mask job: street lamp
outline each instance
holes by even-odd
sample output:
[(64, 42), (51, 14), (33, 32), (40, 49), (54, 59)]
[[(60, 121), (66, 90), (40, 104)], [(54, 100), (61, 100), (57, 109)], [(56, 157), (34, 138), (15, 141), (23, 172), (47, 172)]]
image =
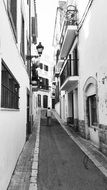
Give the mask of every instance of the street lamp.
[(39, 55), (40, 57), (43, 51), (44, 47), (41, 43), (40, 41), (37, 47), (36, 45), (36, 48)]
[(39, 55), (27, 55), (26, 58), (28, 60), (30, 60), (30, 84), (36, 86), (38, 86), (38, 73), (37, 69), (39, 65), (39, 60), (35, 60), (35, 58), (39, 58), (42, 54), (44, 47), (41, 43), (40, 41), (39, 43), (36, 47), (38, 54)]
[(31, 60), (33, 58), (37, 58), (41, 56), (43, 51), (44, 47), (41, 43), (40, 41), (39, 43), (36, 47), (38, 54), (39, 55), (27, 55), (26, 58), (27, 60)]

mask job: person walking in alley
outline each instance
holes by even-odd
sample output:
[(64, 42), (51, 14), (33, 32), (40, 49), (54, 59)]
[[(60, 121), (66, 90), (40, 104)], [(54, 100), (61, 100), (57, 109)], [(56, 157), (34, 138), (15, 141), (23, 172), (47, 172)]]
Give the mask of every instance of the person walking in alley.
[(47, 126), (51, 126), (51, 120), (52, 114), (49, 106), (46, 113), (47, 121)]

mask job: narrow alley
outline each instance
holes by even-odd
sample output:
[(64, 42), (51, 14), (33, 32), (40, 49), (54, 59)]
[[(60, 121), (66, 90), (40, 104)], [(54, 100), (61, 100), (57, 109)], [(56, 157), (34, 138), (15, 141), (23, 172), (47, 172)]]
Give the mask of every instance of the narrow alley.
[[(107, 24), (106, 20), (107, 16), (107, 0), (103, 0), (99, 1), (95, 0), (45, 0), (0, 0), (0, 190), (107, 190), (107, 34)], [(48, 125), (52, 118), (51, 126)]]
[(39, 158), (38, 179), (38, 190), (72, 190), (103, 190), (107, 190), (107, 180), (95, 166), (89, 159), (88, 164), (88, 169), (85, 168), (83, 163), (84, 155), (84, 154), (68, 135), (62, 128), (61, 126), (55, 118), (52, 119), (52, 123), (51, 127), (46, 125), (46, 119), (42, 117), (41, 121), (40, 136), (40, 143)]
[[(8, 190), (72, 190), (107, 190), (107, 159), (98, 151), (94, 147), (89, 144), (81, 140), (76, 136), (78, 135), (70, 131), (68, 125), (62, 128), (62, 124), (59, 123), (58, 117), (53, 110), (53, 113), (51, 126), (47, 126), (47, 123), (44, 110), (38, 113), (38, 115), (35, 121), (33, 132), (29, 139), (26, 143), (20, 156), (13, 174), (9, 185)], [(84, 160), (89, 153), (90, 158), (85, 165)], [(77, 141), (80, 142), (78, 147)], [(70, 133), (70, 137), (67, 133)], [(64, 128), (67, 130), (65, 132)], [(85, 147), (85, 149), (81, 147)]]

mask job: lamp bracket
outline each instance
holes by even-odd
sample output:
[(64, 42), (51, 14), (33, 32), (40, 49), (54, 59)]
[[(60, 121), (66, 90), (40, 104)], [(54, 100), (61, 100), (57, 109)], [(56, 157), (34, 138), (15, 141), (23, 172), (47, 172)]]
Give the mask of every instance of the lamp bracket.
[(31, 60), (33, 58), (38, 58), (40, 56), (32, 55), (27, 55), (26, 58), (27, 60)]

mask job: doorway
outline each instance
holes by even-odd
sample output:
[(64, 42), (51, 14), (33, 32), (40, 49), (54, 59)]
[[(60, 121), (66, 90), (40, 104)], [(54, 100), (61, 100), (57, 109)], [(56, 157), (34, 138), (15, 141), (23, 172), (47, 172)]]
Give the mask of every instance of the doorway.
[(30, 93), (28, 89), (27, 92), (27, 117), (26, 130), (26, 140), (28, 140), (29, 136), (31, 133), (31, 129), (30, 116)]
[(52, 109), (55, 109), (55, 99), (52, 99)]
[(96, 86), (97, 84), (96, 79), (95, 79), (92, 77), (90, 77), (86, 82), (84, 89), (84, 93), (85, 107), (85, 122), (86, 136), (90, 138), (90, 139), (93, 143), (95, 146), (99, 147), (99, 132), (98, 121), (98, 117), (97, 112), (98, 112), (97, 108), (98, 110), (97, 101), (97, 86)]
[(49, 96), (45, 95), (43, 97), (43, 108), (47, 108), (48, 106), (48, 97)]
[(90, 96), (88, 96), (86, 101), (88, 102), (86, 102), (87, 106), (87, 118), (90, 135), (90, 138), (94, 143), (97, 147), (99, 144), (99, 137), (98, 133), (97, 120), (97, 109), (96, 98), (96, 94)]
[(66, 121), (70, 124), (74, 124), (74, 102), (73, 91), (72, 91), (68, 93), (68, 119), (67, 120), (69, 121)]

